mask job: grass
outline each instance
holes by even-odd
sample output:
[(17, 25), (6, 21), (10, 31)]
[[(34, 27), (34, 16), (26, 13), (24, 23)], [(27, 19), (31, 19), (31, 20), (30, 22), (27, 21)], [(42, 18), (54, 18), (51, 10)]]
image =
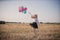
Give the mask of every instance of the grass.
[(60, 40), (60, 24), (38, 24), (38, 28), (37, 31), (36, 29), (34, 33), (34, 29), (28, 24), (24, 24), (14, 23), (7, 23), (5, 24), (0, 24), (0, 36), (1, 40)]

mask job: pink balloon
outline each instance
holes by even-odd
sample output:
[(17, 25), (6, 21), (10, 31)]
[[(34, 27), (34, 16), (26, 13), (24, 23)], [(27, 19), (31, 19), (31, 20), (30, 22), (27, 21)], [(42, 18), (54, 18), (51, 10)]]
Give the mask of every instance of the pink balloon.
[(27, 8), (22, 8), (22, 12), (23, 11), (27, 10)]
[(22, 8), (22, 11), (24, 11), (24, 8)]
[(27, 10), (27, 8), (24, 8), (24, 10)]
[(23, 9), (19, 7), (19, 12), (22, 12), (23, 10)]
[(24, 10), (24, 12), (28, 9), (25, 7), (26, 8), (22, 7), (17, 8), (19, 9), (19, 12), (23, 12)]

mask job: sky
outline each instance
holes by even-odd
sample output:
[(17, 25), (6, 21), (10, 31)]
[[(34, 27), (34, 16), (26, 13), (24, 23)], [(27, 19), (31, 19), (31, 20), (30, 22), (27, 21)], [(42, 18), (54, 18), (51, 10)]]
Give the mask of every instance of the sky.
[[(2, 20), (10, 22), (24, 22), (29, 23), (35, 21), (29, 16), (31, 16), (28, 12), (29, 12), (34, 15), (35, 14), (39, 15), (38, 16), (39, 23), (40, 22), (55, 22), (60, 23), (60, 2), (59, 4), (60, 0), (0, 0), (0, 20)], [(24, 13), (18, 11), (18, 7), (21, 6), (27, 7), (27, 13), (26, 14), (22, 14)]]

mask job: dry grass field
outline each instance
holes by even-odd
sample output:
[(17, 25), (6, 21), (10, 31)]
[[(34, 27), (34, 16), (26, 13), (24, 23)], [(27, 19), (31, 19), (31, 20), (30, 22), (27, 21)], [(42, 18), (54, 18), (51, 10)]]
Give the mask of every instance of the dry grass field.
[[(34, 29), (28, 24), (24, 24), (16, 23), (8, 23), (4, 24), (0, 24), (0, 40), (60, 40), (60, 24), (38, 24), (38, 28), (34, 33)], [(36, 33), (35, 34), (35, 32), (36, 32)]]

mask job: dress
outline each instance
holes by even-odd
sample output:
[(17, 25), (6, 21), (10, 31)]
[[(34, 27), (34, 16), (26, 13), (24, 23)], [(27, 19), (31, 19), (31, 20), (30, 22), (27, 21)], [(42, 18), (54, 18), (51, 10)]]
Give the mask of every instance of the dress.
[(38, 29), (38, 18), (36, 18), (38, 17), (34, 18), (34, 22), (32, 23), (29, 24), (33, 27), (33, 28)]

